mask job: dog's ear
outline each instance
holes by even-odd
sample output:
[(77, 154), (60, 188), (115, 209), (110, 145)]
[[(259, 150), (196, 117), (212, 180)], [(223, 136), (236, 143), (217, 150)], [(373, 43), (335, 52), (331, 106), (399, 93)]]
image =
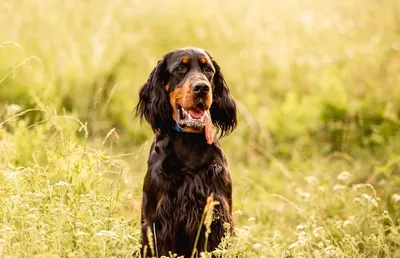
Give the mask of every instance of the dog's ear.
[(230, 93), (227, 85), (222, 74), (220, 67), (215, 60), (211, 60), (216, 71), (213, 78), (214, 87), (213, 94), (213, 101), (212, 105), (210, 109), (211, 117), (213, 124), (220, 130), (220, 137), (221, 137), (230, 133), (234, 130), (237, 124), (236, 104), (233, 98)]
[(166, 69), (167, 63), (167, 56), (164, 56), (162, 60), (158, 61), (156, 66), (151, 73), (147, 81), (141, 88), (139, 94), (139, 101), (135, 109), (136, 117), (145, 118), (152, 128), (154, 132), (165, 131), (172, 127), (173, 123), (171, 106), (170, 105), (168, 95), (165, 89), (165, 84), (168, 80), (169, 75)]

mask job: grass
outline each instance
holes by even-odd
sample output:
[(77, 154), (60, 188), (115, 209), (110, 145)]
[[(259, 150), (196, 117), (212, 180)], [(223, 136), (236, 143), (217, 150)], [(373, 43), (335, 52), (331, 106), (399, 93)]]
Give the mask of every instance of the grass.
[(108, 1), (48, 1), (40, 3), (14, 0), (5, 2), (1, 13), (0, 62), (0, 257), (128, 257), (139, 249), (139, 221), (141, 190), (152, 133), (149, 127), (134, 120), (132, 112), (137, 100), (137, 92), (160, 57), (173, 48), (192, 45), (207, 49), (219, 63), (238, 105), (239, 125), (233, 134), (223, 139), (222, 144), (228, 156), (234, 184), (234, 210), (236, 237), (227, 236), (215, 256), (224, 257), (398, 257), (400, 248), (400, 4), (399, 0), (377, 1), (314, 1), (252, 1), (234, 4), (225, 0), (179, 2), (122, 0)]

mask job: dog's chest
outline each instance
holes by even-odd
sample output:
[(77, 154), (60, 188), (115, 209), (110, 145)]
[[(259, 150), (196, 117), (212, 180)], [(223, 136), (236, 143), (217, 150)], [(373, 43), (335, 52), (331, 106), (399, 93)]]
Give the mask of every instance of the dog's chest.
[(215, 187), (213, 187), (213, 184), (207, 174), (207, 171), (202, 171), (202, 173), (193, 174), (189, 175), (185, 175), (180, 186), (178, 186), (173, 197), (174, 198), (173, 203), (173, 211), (175, 222), (184, 227), (186, 232), (196, 232), (196, 224), (197, 226), (201, 223), (201, 219), (206, 202), (207, 198), (210, 194), (215, 192)]
[(216, 185), (221, 182), (223, 174), (223, 170), (222, 166), (216, 164), (213, 162), (206, 167), (194, 171), (188, 168), (181, 168), (179, 172), (175, 174), (174, 180), (171, 177), (171, 187), (168, 194), (169, 202), (172, 205), (165, 207), (160, 206), (159, 209), (163, 209), (170, 208), (170, 214), (173, 214), (174, 222), (177, 227), (181, 227), (186, 232), (196, 232), (197, 227), (201, 223), (201, 219), (208, 195), (209, 197), (212, 192), (217, 200), (221, 196), (220, 189), (221, 188)]
[(200, 224), (207, 197), (213, 193), (217, 201), (222, 202), (220, 199), (228, 195), (222, 191), (226, 191), (225, 186), (230, 184), (229, 175), (225, 168), (225, 160), (219, 146), (202, 144), (195, 141), (186, 142), (180, 141), (174, 141), (164, 145), (157, 143), (160, 148), (165, 150), (165, 155), (154, 157), (152, 164), (158, 164), (153, 167), (152, 171), (162, 171), (159, 175), (163, 178), (162, 193), (162, 197), (157, 203), (158, 214), (169, 214), (173, 216), (173, 221), (169, 221), (174, 224), (176, 229), (179, 228), (187, 234), (190, 232), (197, 232), (198, 225)]

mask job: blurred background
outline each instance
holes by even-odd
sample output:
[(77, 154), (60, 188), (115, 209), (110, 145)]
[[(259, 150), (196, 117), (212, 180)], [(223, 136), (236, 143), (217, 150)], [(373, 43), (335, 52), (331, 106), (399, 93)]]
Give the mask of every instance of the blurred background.
[(139, 90), (162, 55), (175, 48), (192, 45), (208, 50), (219, 64), (238, 106), (239, 125), (231, 135), (221, 140), (229, 159), (234, 185), (234, 211), (238, 239), (228, 239), (231, 248), (220, 250), (226, 257), (237, 255), (245, 257), (394, 257), (400, 254), (400, 210), (400, 0), (354, 0), (322, 1), (311, 0), (253, 1), (144, 1), (129, 0), (97, 1), (93, 0), (47, 1), (4, 0), (0, 13), (0, 204), (0, 257), (125, 257), (138, 248), (141, 187), (149, 148), (153, 135), (149, 126), (134, 119), (133, 114)]

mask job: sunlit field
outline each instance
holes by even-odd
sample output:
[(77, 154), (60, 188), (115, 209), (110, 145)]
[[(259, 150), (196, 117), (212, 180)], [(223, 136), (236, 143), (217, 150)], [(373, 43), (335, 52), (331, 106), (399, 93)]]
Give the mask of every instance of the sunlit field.
[[(0, 14), (0, 257), (127, 257), (136, 256), (140, 246), (140, 222), (141, 189), (153, 133), (147, 124), (134, 119), (133, 111), (138, 99), (138, 91), (163, 54), (177, 47), (196, 46), (208, 50), (219, 64), (237, 104), (239, 124), (234, 133), (220, 140), (228, 157), (233, 180), (235, 236), (227, 236), (219, 248), (213, 252), (216, 257), (400, 257), (400, 0), (355, 0), (319, 1), (315, 0), (195, 1), (80, 0), (56, 1), (3, 0)], [(211, 253), (203, 253), (201, 257), (211, 257)]]

